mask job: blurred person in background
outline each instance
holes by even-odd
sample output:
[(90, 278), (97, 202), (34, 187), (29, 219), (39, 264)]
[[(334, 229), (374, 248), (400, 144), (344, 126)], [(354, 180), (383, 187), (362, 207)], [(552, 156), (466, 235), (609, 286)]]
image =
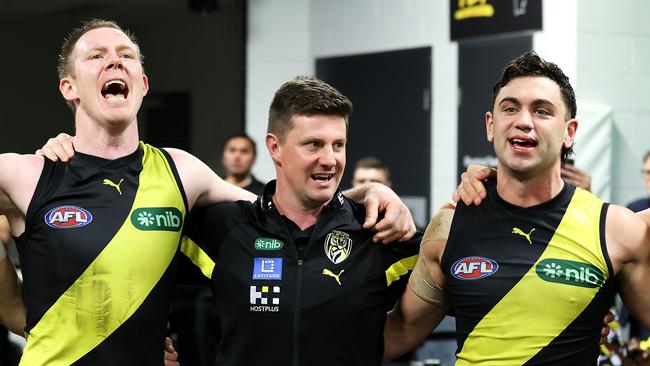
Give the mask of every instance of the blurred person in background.
[(374, 182), (381, 183), (391, 188), (392, 184), (390, 180), (390, 170), (381, 160), (373, 156), (369, 156), (360, 159), (356, 164), (352, 180), (352, 187), (356, 187), (369, 182)]
[(256, 179), (253, 175), (251, 171), (256, 159), (256, 145), (253, 139), (246, 134), (240, 133), (229, 137), (225, 142), (222, 154), (222, 164), (224, 168), (224, 180), (232, 184), (258, 195), (262, 194), (264, 187), (264, 183)]

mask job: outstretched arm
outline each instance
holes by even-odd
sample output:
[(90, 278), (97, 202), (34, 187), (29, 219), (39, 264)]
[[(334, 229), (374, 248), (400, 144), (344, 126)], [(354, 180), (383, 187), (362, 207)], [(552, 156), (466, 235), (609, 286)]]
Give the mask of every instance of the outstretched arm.
[[(359, 203), (364, 204), (367, 213), (364, 228), (373, 230), (377, 232), (372, 239), (376, 242), (389, 243), (395, 241), (406, 241), (412, 238), (416, 231), (415, 225), (407, 207), (391, 189), (379, 183), (371, 183), (357, 188), (348, 190), (344, 194)], [(166, 149), (173, 158), (184, 186), (190, 209), (195, 204), (202, 206), (214, 203), (242, 200), (254, 201), (256, 196), (240, 188), (226, 182), (219, 177), (206, 165), (197, 158), (181, 149)], [(48, 141), (36, 154), (44, 156), (54, 161), (60, 160), (67, 161), (74, 156), (73, 137), (62, 133)], [(384, 214), (383, 218), (377, 222), (379, 214)]]
[(642, 215), (635, 214), (626, 208), (610, 204), (607, 214), (606, 223), (606, 233), (607, 247), (615, 272), (618, 268), (617, 281), (621, 298), (630, 311), (646, 328), (650, 328), (650, 283), (648, 279), (650, 275), (650, 229)]
[(194, 156), (180, 149), (165, 148), (174, 161), (185, 191), (190, 209), (195, 205), (200, 206), (205, 206), (216, 203), (237, 201), (242, 200), (254, 201), (257, 196), (250, 192), (229, 183), (220, 178), (213, 170), (200, 160)]

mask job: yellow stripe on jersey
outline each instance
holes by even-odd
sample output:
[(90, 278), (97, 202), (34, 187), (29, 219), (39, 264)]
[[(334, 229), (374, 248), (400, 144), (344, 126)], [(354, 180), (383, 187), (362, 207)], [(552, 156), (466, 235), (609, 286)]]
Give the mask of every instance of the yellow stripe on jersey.
[(181, 252), (187, 256), (191, 261), (195, 265), (200, 269), (204, 276), (211, 280), (215, 264), (215, 263), (193, 240), (186, 236), (183, 236), (181, 242)]
[(148, 145), (141, 143), (143, 150), (143, 169), (139, 176), (139, 186), (129, 215), (111, 241), (82, 274), (47, 311), (30, 332), (20, 365), (70, 365), (92, 350), (108, 337), (134, 314), (164, 274), (175, 255), (180, 238), (180, 231), (139, 230), (132, 223), (130, 217), (135, 209), (143, 207), (174, 207), (179, 210), (184, 218), (186, 212), (182, 193), (176, 182), (171, 168), (162, 152)]
[[(523, 365), (569, 326), (593, 300), (600, 287), (584, 287), (543, 280), (536, 272), (537, 264), (543, 260), (550, 258), (591, 264), (601, 271), (605, 280), (610, 276), (600, 243), (600, 218), (603, 202), (588, 192), (577, 188), (560, 223), (547, 247), (535, 264), (523, 277), (476, 326), (466, 339), (458, 355), (456, 366), (474, 365), (491, 366)], [(499, 354), (495, 359), (485, 356)]]
[(417, 262), (418, 254), (410, 257), (404, 258), (397, 262), (391, 265), (385, 272), (386, 274), (387, 286), (390, 286), (392, 282), (397, 281), (402, 276), (413, 270)]

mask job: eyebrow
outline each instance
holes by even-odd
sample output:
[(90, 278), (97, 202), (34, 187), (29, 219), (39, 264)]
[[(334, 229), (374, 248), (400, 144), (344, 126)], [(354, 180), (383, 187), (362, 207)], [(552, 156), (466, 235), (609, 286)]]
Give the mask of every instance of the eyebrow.
[[(541, 98), (532, 101), (531, 105), (549, 105), (555, 108), (555, 104), (553, 103), (549, 100)], [(510, 102), (517, 105), (520, 105), (521, 103), (518, 98), (512, 97), (505, 97), (497, 104), (500, 105), (506, 102)]]
[[(124, 44), (116, 47), (116, 48), (118, 52), (122, 51), (127, 50), (133, 51), (137, 53), (137, 49), (133, 48), (133, 47), (126, 44)], [(104, 52), (108, 51), (108, 47), (102, 46), (95, 46), (88, 49), (87, 52), (92, 52), (99, 51)]]

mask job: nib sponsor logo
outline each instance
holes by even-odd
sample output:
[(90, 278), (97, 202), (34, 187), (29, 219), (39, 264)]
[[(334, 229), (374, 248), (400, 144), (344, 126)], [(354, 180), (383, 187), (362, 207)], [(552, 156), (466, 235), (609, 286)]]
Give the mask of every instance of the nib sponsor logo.
[(283, 248), (285, 244), (281, 241), (277, 239), (271, 238), (257, 238), (254, 243), (255, 249), (258, 250), (279, 250)]
[(545, 281), (581, 287), (594, 288), (602, 286), (605, 280), (603, 272), (596, 267), (590, 264), (568, 260), (556, 259), (544, 259), (537, 264), (536, 268), (536, 272), (539, 277)]
[(474, 256), (458, 259), (451, 267), (451, 275), (456, 278), (462, 280), (475, 280), (487, 277), (497, 272), (499, 266), (497, 262), (491, 259), (483, 257)]
[(131, 215), (131, 221), (134, 227), (140, 230), (147, 231), (180, 231), (182, 224), (182, 213), (177, 208), (171, 207), (164, 207), (160, 208), (152, 207), (150, 208), (141, 208), (135, 209)]
[(54, 208), (47, 212), (44, 218), (45, 221), (48, 226), (59, 229), (66, 229), (82, 227), (90, 223), (93, 217), (89, 211), (80, 207), (67, 205), (65, 206), (59, 206)]

